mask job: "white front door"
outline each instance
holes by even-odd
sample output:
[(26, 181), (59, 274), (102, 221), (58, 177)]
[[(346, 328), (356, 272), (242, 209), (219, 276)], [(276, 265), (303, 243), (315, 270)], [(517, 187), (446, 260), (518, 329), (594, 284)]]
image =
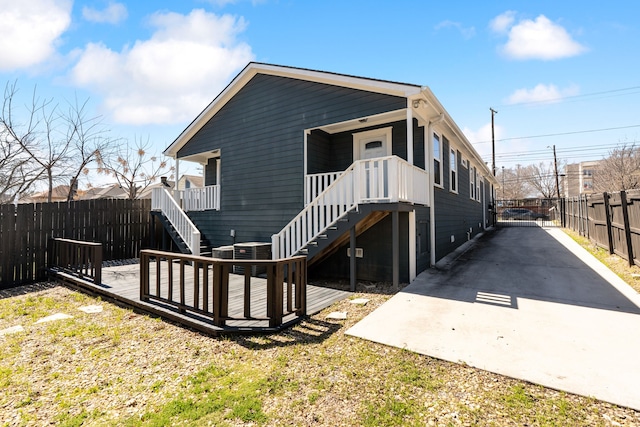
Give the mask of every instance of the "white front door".
[(359, 160), (381, 157), (385, 157), (391, 155), (391, 127), (377, 129), (353, 134), (353, 147), (354, 161)]

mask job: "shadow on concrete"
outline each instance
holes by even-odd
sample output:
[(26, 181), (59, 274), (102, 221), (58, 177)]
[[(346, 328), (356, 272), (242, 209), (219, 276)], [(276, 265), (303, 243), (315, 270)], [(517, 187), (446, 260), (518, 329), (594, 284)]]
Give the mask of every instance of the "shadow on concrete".
[(542, 228), (538, 227), (497, 228), (481, 237), (473, 247), (458, 258), (447, 271), (431, 270), (406, 287), (403, 292), (473, 303), (479, 303), (518, 309), (518, 298), (522, 298), (636, 314), (640, 314), (640, 308), (571, 251)]

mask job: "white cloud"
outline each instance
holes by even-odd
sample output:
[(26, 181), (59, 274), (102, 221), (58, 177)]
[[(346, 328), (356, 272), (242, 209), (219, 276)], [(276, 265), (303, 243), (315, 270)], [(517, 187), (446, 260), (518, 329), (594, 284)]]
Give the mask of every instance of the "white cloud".
[(464, 27), (461, 23), (447, 20), (446, 20), (436, 25), (435, 30), (439, 30), (443, 28), (454, 28), (458, 30), (462, 35), (466, 39), (472, 38), (475, 34), (475, 27)]
[(171, 13), (160, 13), (153, 15), (150, 22), (158, 30), (147, 40), (139, 40), (131, 47), (124, 47), (121, 52), (116, 52), (101, 44), (90, 44), (83, 50), (77, 63), (72, 70), (72, 79), (78, 85), (92, 89), (104, 96), (104, 105), (117, 122), (132, 124), (167, 124), (189, 121), (203, 109), (224, 87), (231, 76), (253, 59), (253, 54), (249, 45), (237, 41), (236, 36), (245, 29), (245, 21), (228, 15), (219, 16), (197, 9), (186, 15)]
[(574, 56), (578, 55), (586, 51), (585, 47), (575, 41), (563, 27), (551, 21), (543, 15), (538, 16), (535, 20), (522, 20), (514, 25), (515, 17), (514, 12), (507, 12), (493, 19), (490, 26), (493, 30), (500, 33), (508, 33), (508, 41), (501, 49), (502, 53), (509, 58), (520, 60), (534, 59), (551, 60)]
[[(491, 123), (489, 122), (477, 130), (473, 130), (466, 127), (463, 129), (463, 133), (472, 144), (476, 150), (485, 161), (491, 164), (492, 154), (492, 143), (491, 145), (492, 136)], [(504, 131), (503, 127), (497, 124), (494, 126), (495, 138), (497, 140), (503, 137)]]
[(2, 35), (0, 39), (0, 70), (4, 71), (25, 68), (44, 62), (56, 52), (56, 46), (60, 37), (67, 29), (71, 22), (71, 16), (72, 0), (32, 0), (28, 1), (0, 0), (0, 22), (2, 22)]
[(514, 92), (507, 98), (506, 102), (509, 104), (534, 103), (551, 103), (561, 101), (564, 97), (577, 95), (580, 92), (578, 86), (574, 85), (561, 89), (552, 84), (546, 85), (541, 83), (530, 89), (525, 88), (519, 89)]
[(99, 10), (85, 6), (82, 10), (83, 17), (88, 21), (92, 22), (116, 24), (126, 19), (128, 13), (125, 5), (121, 3), (109, 2), (108, 6), (104, 10)]
[(503, 33), (507, 31), (512, 25), (515, 19), (516, 12), (512, 11), (507, 11), (500, 15), (499, 15), (492, 20), (489, 25), (491, 29), (495, 32), (499, 33)]

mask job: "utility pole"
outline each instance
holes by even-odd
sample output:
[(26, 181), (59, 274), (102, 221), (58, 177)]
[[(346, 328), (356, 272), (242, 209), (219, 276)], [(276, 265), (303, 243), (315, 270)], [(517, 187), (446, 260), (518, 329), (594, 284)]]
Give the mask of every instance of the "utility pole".
[(555, 174), (556, 186), (557, 198), (560, 199), (559, 182), (559, 178), (557, 164), (556, 149), (554, 144), (553, 146), (554, 164)]
[(492, 142), (492, 171), (494, 176), (496, 176), (495, 151), (495, 140), (494, 121), (494, 117), (496, 113), (497, 115), (497, 111), (490, 107), (491, 115), (491, 120)]

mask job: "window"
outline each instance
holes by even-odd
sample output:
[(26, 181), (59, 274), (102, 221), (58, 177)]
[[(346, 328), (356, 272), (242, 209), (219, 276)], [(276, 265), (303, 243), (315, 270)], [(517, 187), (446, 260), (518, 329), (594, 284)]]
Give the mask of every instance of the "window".
[(466, 159), (461, 156), (460, 155), (461, 159), (461, 163), (462, 167), (467, 168), (468, 168), (468, 166), (467, 159)]
[(475, 186), (476, 176), (475, 167), (471, 166), (469, 169), (470, 190), (470, 197), (471, 199), (475, 199), (475, 194), (476, 184)]
[(456, 193), (457, 193), (457, 158), (455, 149), (450, 149), (450, 191)]
[(434, 133), (433, 136), (433, 146), (434, 168), (434, 181), (435, 185), (442, 187), (442, 170), (441, 166), (442, 156), (442, 152), (440, 144), (440, 136)]
[(476, 178), (476, 199), (479, 203), (481, 200), (481, 183), (483, 179), (479, 174)]

